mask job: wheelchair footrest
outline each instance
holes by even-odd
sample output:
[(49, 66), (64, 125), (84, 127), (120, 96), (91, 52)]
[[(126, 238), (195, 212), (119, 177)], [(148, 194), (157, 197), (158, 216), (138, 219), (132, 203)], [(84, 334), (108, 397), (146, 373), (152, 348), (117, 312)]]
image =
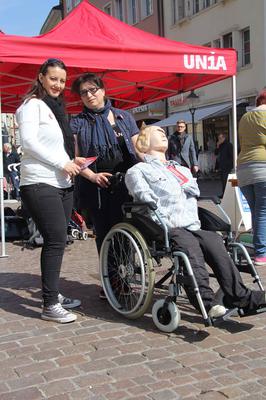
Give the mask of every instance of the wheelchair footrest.
[(238, 308), (238, 315), (241, 317), (243, 317), (255, 315), (266, 312), (266, 306), (264, 307), (263, 307), (253, 310), (246, 311), (246, 310), (240, 308), (239, 310)]
[(214, 318), (212, 318), (212, 322), (214, 326), (215, 326), (229, 319), (231, 318), (229, 317), (238, 316), (239, 314), (239, 310), (236, 308), (231, 308), (233, 309), (228, 309), (224, 315), (220, 317)]

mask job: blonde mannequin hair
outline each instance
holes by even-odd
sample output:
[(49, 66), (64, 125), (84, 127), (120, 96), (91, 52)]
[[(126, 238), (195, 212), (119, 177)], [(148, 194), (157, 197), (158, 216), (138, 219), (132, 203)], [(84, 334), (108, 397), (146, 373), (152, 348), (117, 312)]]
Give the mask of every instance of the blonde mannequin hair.
[(150, 146), (150, 138), (152, 131), (153, 126), (146, 126), (141, 129), (136, 142), (136, 146), (137, 150), (143, 153), (145, 153), (149, 150)]

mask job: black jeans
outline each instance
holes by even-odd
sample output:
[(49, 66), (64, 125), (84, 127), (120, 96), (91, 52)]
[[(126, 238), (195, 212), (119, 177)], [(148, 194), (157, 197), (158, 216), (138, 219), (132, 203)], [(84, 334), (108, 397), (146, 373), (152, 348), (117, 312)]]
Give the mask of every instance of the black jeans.
[(71, 214), (73, 203), (73, 187), (64, 189), (60, 189), (44, 183), (21, 186), (21, 198), (29, 212), (43, 238), (44, 242), (41, 253), (41, 264), (42, 286), (44, 306), (47, 306), (58, 303), (59, 283), (59, 277), (67, 236), (67, 227)]
[(104, 239), (106, 235), (113, 226), (123, 220), (123, 215), (121, 207), (124, 202), (129, 201), (133, 199), (129, 195), (125, 184), (122, 184), (118, 191), (117, 189), (114, 193), (110, 193), (108, 190), (99, 188), (96, 184), (91, 184), (90, 193), (87, 198), (86, 206), (85, 207), (87, 211), (95, 229), (96, 235), (96, 245), (99, 254), (100, 252), (101, 246)]
[[(244, 284), (237, 268), (228, 254), (221, 236), (214, 232), (201, 230), (191, 231), (181, 228), (173, 231), (171, 237), (175, 244), (176, 249), (182, 251), (188, 256), (205, 306), (208, 311), (213, 305), (218, 304), (213, 291), (209, 285), (209, 275), (205, 266), (205, 262), (210, 266), (223, 292), (223, 303), (227, 308), (238, 307), (248, 310), (256, 309), (265, 303), (265, 291), (254, 291), (247, 288)], [(191, 303), (195, 308), (199, 309), (198, 303), (192, 289), (188, 287), (184, 288)]]

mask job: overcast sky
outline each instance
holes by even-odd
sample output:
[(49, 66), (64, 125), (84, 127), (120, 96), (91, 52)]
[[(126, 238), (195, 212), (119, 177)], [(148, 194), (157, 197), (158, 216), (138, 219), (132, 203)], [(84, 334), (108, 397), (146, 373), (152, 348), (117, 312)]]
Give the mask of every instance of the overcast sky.
[(0, 30), (7, 34), (10, 34), (26, 36), (35, 36), (39, 34), (40, 30), (48, 15), (52, 7), (57, 6), (60, 2), (57, 0), (0, 0)]

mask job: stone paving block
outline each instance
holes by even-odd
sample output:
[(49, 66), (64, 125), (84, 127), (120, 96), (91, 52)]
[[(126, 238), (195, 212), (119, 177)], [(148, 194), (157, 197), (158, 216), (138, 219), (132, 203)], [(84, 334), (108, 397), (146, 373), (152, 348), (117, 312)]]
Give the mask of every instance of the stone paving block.
[(126, 379), (124, 378), (130, 379), (135, 378), (139, 376), (145, 375), (148, 373), (148, 369), (142, 365), (140, 366), (139, 364), (138, 366), (134, 365), (135, 366), (127, 366), (127, 368), (121, 367), (111, 369), (108, 373), (111, 376), (115, 379), (119, 380), (120, 379)]
[(9, 390), (9, 389), (6, 383), (2, 382), (0, 382), (0, 396), (2, 392), (3, 393), (10, 391)]
[(40, 374), (36, 373), (28, 377), (23, 377), (6, 381), (6, 384), (9, 388), (12, 391), (28, 387), (35, 387), (39, 385), (40, 384), (45, 382), (45, 380)]
[[(147, 385), (151, 392), (156, 392), (163, 389), (169, 389), (173, 387), (178, 385), (179, 384), (175, 381), (167, 380), (162, 380), (152, 383), (150, 383)], [(178, 377), (177, 378), (178, 380)]]
[(74, 367), (72, 366), (68, 366), (70, 367), (55, 368), (57, 369), (50, 369), (50, 370), (43, 373), (45, 380), (49, 382), (61, 379), (74, 377), (79, 375), (79, 374), (78, 370)]
[(87, 362), (87, 358), (84, 356), (80, 354), (74, 354), (70, 356), (61, 356), (61, 352), (60, 354), (57, 358), (56, 356), (56, 363), (60, 366), (65, 366), (79, 364)]
[(88, 400), (93, 396), (95, 396), (92, 393), (90, 397), (90, 395), (86, 389), (78, 389), (80, 390), (75, 390), (70, 393), (69, 395), (71, 400)]
[(159, 360), (148, 362), (145, 365), (154, 373), (156, 373), (158, 371), (173, 371), (179, 369), (183, 368), (182, 367), (180, 363), (172, 359), (166, 359), (164, 360)]
[(112, 360), (115, 364), (119, 365), (123, 365), (125, 366), (133, 364), (138, 364), (142, 363), (146, 361), (146, 359), (143, 355), (139, 354), (128, 354), (130, 355), (125, 355), (118, 357), (113, 357)]
[(9, 379), (17, 378), (18, 375), (16, 373), (13, 368), (0, 368), (0, 380), (1, 382), (5, 382), (8, 378)]
[(87, 355), (91, 360), (96, 360), (106, 358), (113, 360), (112, 359), (115, 357), (119, 356), (121, 352), (121, 348), (119, 346), (119, 349), (117, 348), (98, 349), (87, 353)]
[(181, 400), (181, 397), (176, 393), (170, 390), (163, 390), (152, 394), (150, 396), (152, 400)]
[[(227, 395), (227, 398), (232, 399), (236, 399), (240, 398), (241, 400), (241, 396), (242, 396), (245, 394), (243, 390), (242, 392), (241, 386), (232, 386), (228, 387), (224, 387), (219, 389), (219, 391), (225, 395), (225, 398)], [(257, 400), (257, 396), (256, 398), (253, 400)]]
[(51, 396), (50, 395), (49, 400), (70, 400), (70, 395), (68, 394), (62, 394), (60, 395)]
[(146, 345), (142, 343), (130, 343), (132, 344), (121, 345), (120, 343), (119, 348), (119, 352), (123, 354), (135, 353), (137, 349), (138, 352), (144, 352), (150, 348)]
[(63, 379), (51, 382), (47, 384), (39, 385), (39, 389), (43, 392), (47, 399), (48, 398), (52, 396), (64, 394), (75, 390), (76, 388), (74, 384), (68, 379)]
[(90, 354), (95, 351), (95, 348), (89, 343), (83, 343), (74, 345), (70, 343), (69, 342), (67, 346), (60, 347), (60, 351), (66, 356), (75, 355), (80, 354), (84, 356), (89, 357), (89, 353)]
[(104, 370), (111, 369), (116, 367), (116, 364), (110, 360), (106, 359), (102, 360), (95, 360), (81, 364), (75, 366), (79, 369), (79, 370), (85, 373), (91, 372), (95, 371), (95, 372), (99, 371), (99, 372)]
[(215, 352), (203, 351), (205, 352), (198, 352), (195, 354), (183, 355), (179, 357), (179, 361), (182, 365), (187, 366), (201, 365), (201, 366), (205, 364), (205, 365), (211, 362), (216, 361), (214, 362), (219, 362), (220, 358), (219, 354)]
[(2, 393), (1, 396), (1, 400), (23, 400), (21, 399), (30, 400), (41, 400), (43, 399), (43, 395), (42, 394), (38, 388), (26, 388), (24, 389), (7, 393)]
[(94, 372), (96, 373), (89, 373), (85, 375), (81, 375), (71, 380), (78, 386), (82, 388), (87, 387), (98, 385), (102, 385), (105, 383), (110, 383), (114, 381), (114, 379), (110, 374), (106, 374), (105, 372), (98, 373)]
[(56, 365), (53, 361), (47, 360), (45, 361), (32, 363), (29, 365), (18, 367), (15, 368), (16, 372), (19, 376), (28, 376), (36, 372), (36, 369), (39, 373), (43, 372), (48, 371), (55, 368), (57, 366)]
[(128, 393), (125, 391), (119, 391), (115, 392), (110, 392), (105, 394), (106, 399), (111, 400), (123, 400), (127, 398), (128, 398)]
[(148, 375), (143, 375), (139, 377), (134, 377), (136, 378), (132, 379), (137, 385), (146, 385), (150, 384), (154, 382), (156, 382), (156, 377), (154, 376), (149, 375), (147, 374)]
[[(18, 357), (14, 356), (6, 359), (1, 362), (1, 366), (3, 369), (6, 368), (10, 368), (22, 366), (31, 364), (32, 362), (32, 360), (29, 353), (27, 356), (21, 355), (19, 353)], [(1, 370), (0, 373), (1, 375)]]
[(51, 350), (44, 351), (34, 352), (31, 356), (33, 360), (39, 361), (50, 360), (55, 360), (55, 358), (57, 362), (58, 358), (62, 357), (62, 353), (60, 350), (54, 349), (49, 349)]

